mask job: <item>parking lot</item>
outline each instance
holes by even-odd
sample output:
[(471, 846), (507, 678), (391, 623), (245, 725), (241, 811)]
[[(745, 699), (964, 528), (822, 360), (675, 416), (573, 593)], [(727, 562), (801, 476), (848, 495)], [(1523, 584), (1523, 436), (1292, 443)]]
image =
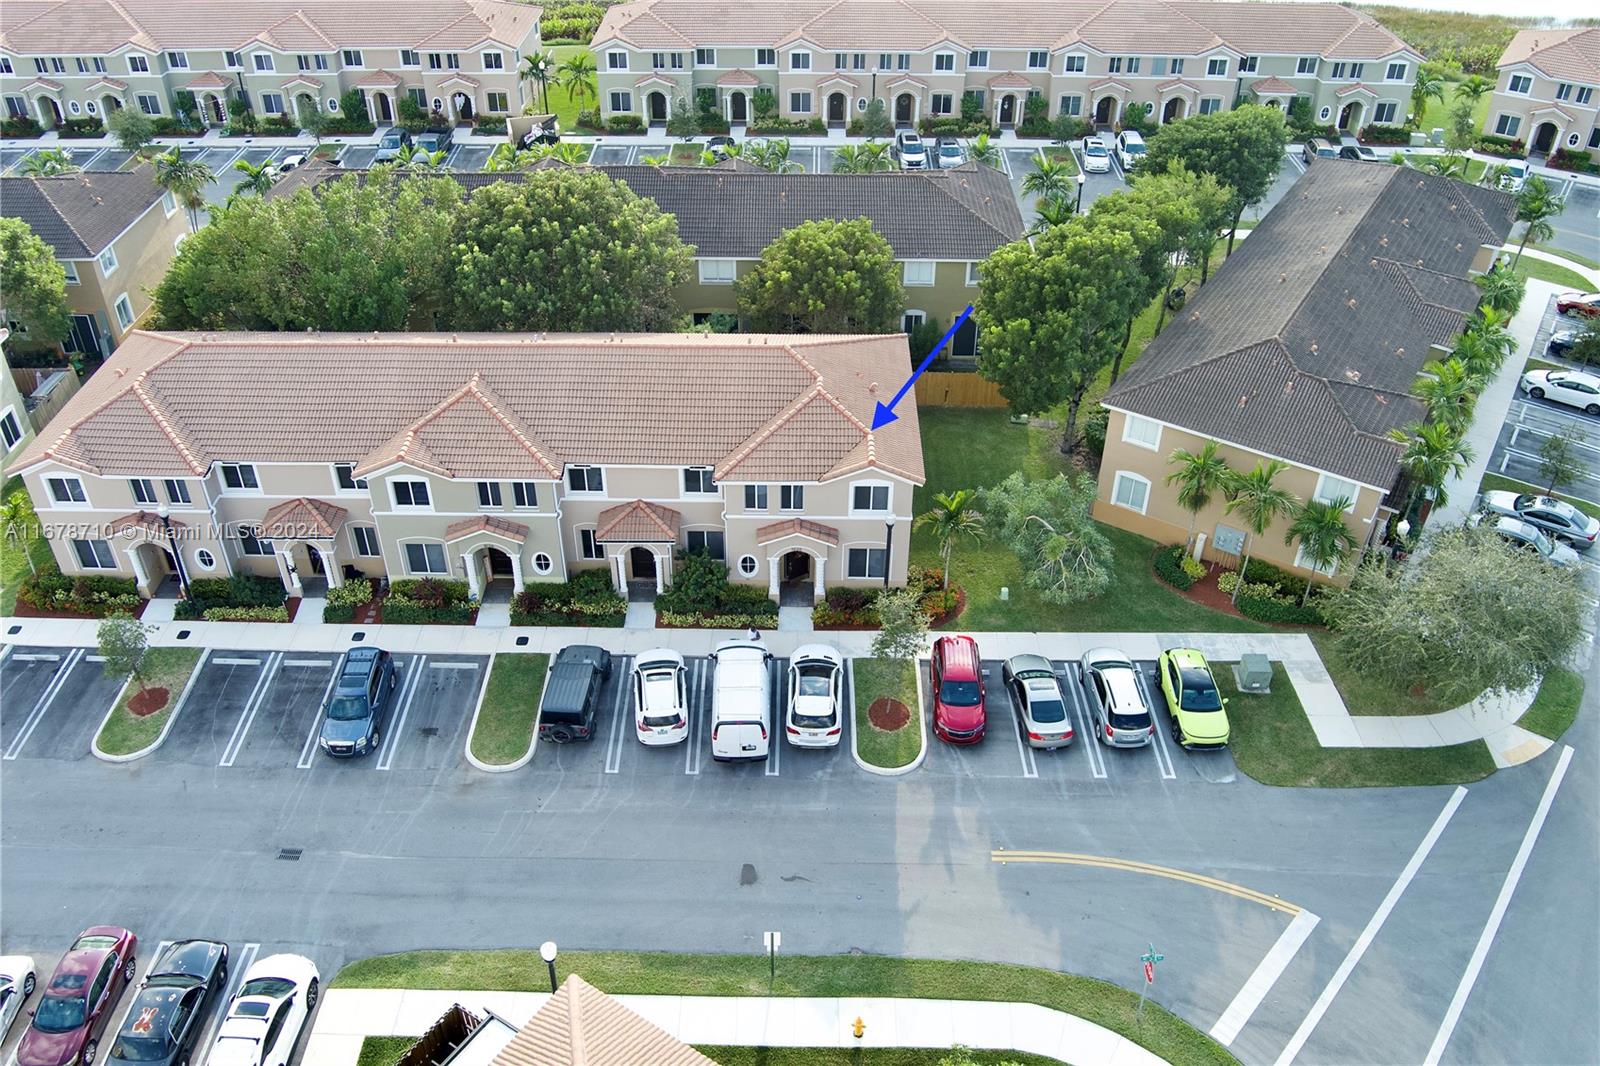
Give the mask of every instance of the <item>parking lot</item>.
[[(1513, 397), (1489, 462), (1488, 471), (1543, 487), (1547, 481), (1540, 472), (1542, 446), (1555, 434), (1565, 433), (1573, 439), (1582, 474), (1573, 481), (1559, 486), (1560, 492), (1600, 504), (1600, 417), (1548, 398), (1535, 399), (1519, 389)], [(1553, 296), (1549, 302), (1532, 348), (1532, 358), (1553, 362), (1558, 361), (1547, 352), (1550, 335), (1556, 330), (1581, 328), (1581, 320), (1557, 315)]]

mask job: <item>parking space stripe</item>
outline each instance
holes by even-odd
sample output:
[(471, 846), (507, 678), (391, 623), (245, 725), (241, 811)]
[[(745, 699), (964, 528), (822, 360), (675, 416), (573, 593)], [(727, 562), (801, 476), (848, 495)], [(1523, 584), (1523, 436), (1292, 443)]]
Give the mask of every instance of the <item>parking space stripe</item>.
[[(764, 772), (767, 777), (776, 777), (780, 775), (780, 760), (784, 741), (783, 736), (781, 706), (783, 699), (777, 679), (771, 679), (769, 706), (769, 749)], [(769, 666), (769, 675), (776, 667), (777, 660), (773, 660), (773, 664)]]
[(1004, 864), (1017, 863), (1061, 864), (1084, 866), (1154, 876), (1183, 882), (1231, 895), (1287, 914), (1298, 914), (1301, 908), (1277, 897), (1230, 882), (1184, 870), (1131, 860), (1077, 853), (1017, 850), (996, 850), (991, 852), (991, 861)]
[[(623, 742), (623, 708), (631, 686), (631, 679), (624, 673), (625, 680), (619, 680), (612, 716), (612, 735), (608, 738), (606, 763), (604, 772), (608, 774), (619, 774)], [(623, 656), (619, 658), (618, 669), (624, 672), (630, 670), (631, 657)]]
[(213, 657), (211, 662), (217, 665), (228, 666), (256, 666), (261, 664), (261, 660), (256, 658), (230, 657)]
[(406, 680), (406, 689), (403, 693), (400, 714), (393, 724), (384, 749), (380, 754), (377, 770), (387, 771), (392, 767), (393, 759), (398, 748), (406, 719), (417, 691), (420, 687), (424, 669), (428, 664), (426, 654), (414, 659), (415, 668)]
[(261, 671), (221, 758), (218, 767), (232, 767), (250, 726), (281, 661), (281, 652), (268, 654), (266, 667)]
[(284, 659), (281, 665), (289, 667), (306, 668), (310, 668), (327, 667), (332, 665), (331, 660), (322, 660), (318, 659), (314, 660), (298, 659), (292, 660)]
[(1319, 916), (1302, 909), (1293, 919), (1258, 965), (1211, 1029), (1209, 1035), (1225, 1047), (1230, 1045), (1276, 982), (1320, 920)]
[(449, 661), (445, 662), (434, 662), (428, 664), (431, 669), (451, 669), (474, 670), (478, 669), (481, 664), (474, 662)]
[(1467, 793), (1467, 789), (1458, 786), (1363, 930), (1275, 1062), (1277, 1066), (1289, 1066), (1299, 1053), (1381, 928), (1387, 918), (1429, 854)]
[(685, 774), (690, 775), (698, 775), (700, 771), (699, 741), (697, 735), (704, 735), (704, 729), (698, 728), (703, 714), (710, 713), (706, 707), (705, 688), (705, 680), (709, 670), (709, 659), (695, 659), (692, 665), (692, 702), (690, 710), (690, 727), (686, 747)]
[(18, 662), (59, 662), (63, 656), (53, 653), (16, 653), (10, 657)]
[(1078, 716), (1080, 727), (1079, 740), (1087, 757), (1093, 779), (1107, 779), (1107, 773), (1094, 722), (1087, 708), (1087, 698), (1077, 664), (1069, 662), (1059, 662), (1059, 673), (1064, 683), (1063, 688)]
[(260, 947), (259, 943), (247, 943), (235, 959), (231, 952), (228, 960), (229, 972), (228, 982), (212, 1011), (212, 1015), (196, 1043), (196, 1050), (192, 1059), (194, 1066), (204, 1066), (221, 1024), (227, 1012), (227, 1006), (242, 983), (243, 976), (255, 959)]
[[(327, 702), (338, 676), (338, 670), (332, 670), (322, 697), (317, 706), (318, 710), (314, 718), (296, 765), (298, 769), (309, 769), (312, 764), (317, 739), (320, 733), (322, 721), (322, 708), (326, 706)], [(399, 663), (395, 667), (399, 670)]]
[[(74, 649), (68, 653), (65, 664), (59, 667), (29, 713), (22, 727), (2, 757), (8, 761), (16, 759), (27, 741), (63, 687), (68, 677), (84, 653), (82, 649)], [(50, 657), (58, 660), (59, 656)]]
[(1010, 719), (1018, 746), (1022, 775), (1026, 779), (1035, 779), (1039, 776), (1036, 762), (1032, 759), (1032, 752), (1027, 743), (1021, 722), (1020, 709), (1017, 704), (1015, 693), (1004, 683), (1002, 674), (1000, 685), (1005, 692), (1008, 704), (1011, 710)]
[[(1156, 751), (1156, 761), (1163, 779), (1176, 779), (1176, 774), (1166, 744), (1165, 734), (1166, 730), (1161, 727), (1167, 723), (1155, 726), (1156, 744), (1152, 746)], [(1142, 668), (1136, 668), (1135, 672), (1136, 680), (1147, 707), (1150, 708), (1153, 720), (1162, 713), (1150, 693)]]
[(107, 661), (106, 657), (102, 655), (84, 655), (84, 661), (95, 663), (103, 663)]

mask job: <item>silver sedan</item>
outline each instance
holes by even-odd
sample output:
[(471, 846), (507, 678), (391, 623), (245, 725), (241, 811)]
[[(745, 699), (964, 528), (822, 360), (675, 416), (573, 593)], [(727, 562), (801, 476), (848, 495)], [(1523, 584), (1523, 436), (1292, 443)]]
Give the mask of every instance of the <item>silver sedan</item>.
[(1003, 668), (1003, 680), (1013, 697), (1029, 746), (1041, 749), (1059, 748), (1072, 744), (1075, 735), (1065, 701), (1050, 660), (1038, 655), (1024, 654), (1007, 660)]

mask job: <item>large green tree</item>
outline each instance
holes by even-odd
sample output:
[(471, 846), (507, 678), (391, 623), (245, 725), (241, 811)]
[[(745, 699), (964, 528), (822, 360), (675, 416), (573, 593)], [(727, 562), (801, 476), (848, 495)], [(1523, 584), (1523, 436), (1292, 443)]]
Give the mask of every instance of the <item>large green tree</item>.
[(786, 231), (764, 249), (760, 259), (734, 286), (738, 309), (755, 328), (782, 332), (800, 328), (810, 332), (829, 333), (852, 332), (885, 333), (898, 329), (906, 297), (900, 282), (900, 269), (890, 244), (864, 218), (845, 221), (812, 220)]
[(0, 305), (8, 318), (22, 324), (27, 330), (31, 341), (52, 344), (67, 337), (71, 323), (66, 301), (65, 272), (52, 247), (34, 233), (27, 223), (12, 217), (0, 217)]
[(1112, 548), (1089, 512), (1097, 495), (1094, 483), (1085, 476), (1059, 474), (1047, 480), (1028, 480), (1018, 471), (996, 486), (979, 491), (986, 524), (994, 537), (1017, 556), (1024, 572), (1023, 581), (1049, 603), (1065, 605), (1101, 594), (1110, 586), (1114, 559)]
[(530, 172), (524, 182), (499, 182), (476, 191), (461, 211), (456, 229), (444, 319), (452, 328), (474, 330), (540, 331), (665, 330), (678, 315), (673, 291), (693, 273), (692, 250), (679, 239), (676, 220), (650, 200), (638, 197), (625, 185), (595, 171), (554, 169)]
[(1218, 182), (1232, 190), (1229, 254), (1238, 222), (1246, 208), (1260, 202), (1271, 188), (1282, 166), (1288, 133), (1281, 110), (1255, 105), (1245, 106), (1166, 124), (1150, 141), (1143, 167), (1152, 172), (1163, 173), (1174, 158), (1193, 172), (1213, 175)]

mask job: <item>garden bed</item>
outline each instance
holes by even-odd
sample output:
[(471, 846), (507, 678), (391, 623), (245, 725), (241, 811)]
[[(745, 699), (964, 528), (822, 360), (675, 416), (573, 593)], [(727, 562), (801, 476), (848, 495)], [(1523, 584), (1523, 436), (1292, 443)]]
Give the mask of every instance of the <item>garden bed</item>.
[(733, 584), (728, 579), (728, 567), (722, 562), (702, 555), (680, 554), (675, 561), (672, 584), (657, 597), (655, 604), (657, 625), (662, 628), (775, 629), (778, 622), (778, 608), (767, 596), (765, 589), (754, 586)]
[(12, 613), (19, 617), (56, 618), (102, 618), (112, 614), (130, 614), (136, 617), (143, 613), (146, 601), (139, 597), (134, 579), (102, 576), (64, 576), (51, 559), (21, 581)]
[(388, 624), (456, 625), (465, 626), (475, 625), (477, 605), (471, 598), (468, 582), (424, 578), (393, 581), (380, 612), (381, 620)]
[(593, 569), (579, 572), (567, 582), (530, 582), (512, 599), (511, 626), (566, 626), (618, 628), (624, 625), (627, 603), (612, 587), (609, 570)]
[[(812, 612), (813, 627), (820, 631), (869, 631), (878, 629), (880, 624), (875, 602), (884, 590), (841, 586), (829, 590), (823, 603), (815, 605)], [(929, 619), (930, 628), (945, 625), (961, 615), (966, 605), (966, 594), (958, 584), (944, 589), (942, 571), (930, 567), (912, 566), (908, 570), (907, 586), (922, 588), (922, 594), (919, 602)]]
[(188, 597), (176, 605), (173, 616), (179, 620), (288, 622), (291, 616), (284, 588), (278, 579), (237, 573), (232, 578), (207, 578), (188, 581)]
[(531, 749), (538, 708), (548, 667), (549, 656), (542, 653), (506, 653), (495, 657), (469, 740), (469, 749), (475, 759), (491, 766), (505, 766), (521, 760)]
[(154, 744), (166, 726), (201, 657), (200, 648), (150, 648), (145, 654), (144, 667), (146, 676), (143, 689), (135, 682), (129, 683), (97, 735), (95, 745), (100, 752), (110, 755), (132, 755)]
[(920, 699), (917, 692), (916, 671), (920, 668), (914, 660), (900, 661), (861, 657), (851, 662), (854, 704), (856, 753), (864, 762), (885, 769), (898, 769), (912, 764), (920, 756), (923, 740)]

